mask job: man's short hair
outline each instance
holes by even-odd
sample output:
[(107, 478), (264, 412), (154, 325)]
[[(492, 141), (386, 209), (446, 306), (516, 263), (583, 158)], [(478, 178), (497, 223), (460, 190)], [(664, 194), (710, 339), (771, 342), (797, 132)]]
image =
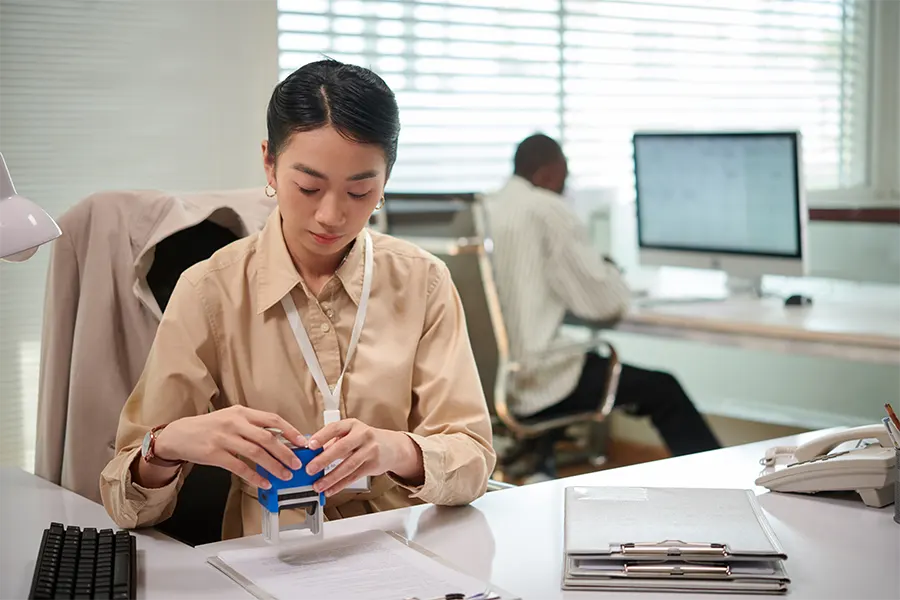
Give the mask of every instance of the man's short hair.
[(514, 159), (514, 174), (527, 179), (531, 178), (539, 168), (555, 162), (563, 158), (563, 153), (559, 144), (548, 136), (539, 133), (530, 136), (521, 142), (517, 148)]

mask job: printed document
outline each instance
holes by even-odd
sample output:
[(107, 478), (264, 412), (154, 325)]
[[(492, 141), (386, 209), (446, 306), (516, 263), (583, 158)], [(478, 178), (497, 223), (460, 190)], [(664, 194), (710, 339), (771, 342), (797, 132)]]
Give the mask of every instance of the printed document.
[(452, 593), (464, 593), (467, 597), (490, 590), (489, 584), (459, 572), (383, 531), (375, 530), (316, 542), (226, 551), (209, 561), (260, 598), (280, 600), (299, 598), (353, 598), (357, 600), (396, 600), (408, 597), (431, 598)]

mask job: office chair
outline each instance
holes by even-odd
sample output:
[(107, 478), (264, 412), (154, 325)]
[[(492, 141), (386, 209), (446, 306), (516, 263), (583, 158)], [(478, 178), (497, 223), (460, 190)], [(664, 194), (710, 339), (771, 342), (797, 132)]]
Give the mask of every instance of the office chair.
[[(231, 484), (231, 473), (221, 468), (205, 465), (193, 465), (180, 491), (174, 512), (169, 518), (156, 526), (158, 530), (175, 539), (192, 546), (220, 541), (226, 502)], [(165, 310), (175, 285), (183, 271), (194, 264), (208, 258), (217, 250), (239, 238), (233, 232), (210, 221), (204, 221), (197, 225), (181, 231), (161, 241), (156, 247), (153, 263), (147, 275), (147, 282), (161, 310)]]
[[(615, 348), (596, 334), (585, 342), (554, 348), (543, 354), (512, 359), (509, 354), (509, 346), (490, 259), (491, 241), (487, 219), (480, 197), (475, 194), (405, 194), (386, 196), (386, 216), (381, 222), (389, 234), (406, 239), (441, 258), (448, 266), (465, 310), (468, 331), (483, 388), (494, 423), (495, 434), (506, 435), (513, 440), (513, 449), (500, 455), (501, 472), (524, 456), (531, 455), (542, 466), (550, 465), (551, 472), (555, 469), (555, 445), (572, 425), (603, 423), (613, 408), (621, 367)], [(510, 381), (525, 363), (559, 353), (579, 355), (605, 346), (609, 357), (605, 389), (597, 411), (577, 413), (546, 419), (516, 417), (509, 408), (511, 401), (509, 390)], [(579, 449), (568, 457), (575, 462), (591, 461), (596, 464), (603, 461), (602, 435), (597, 426), (589, 426), (587, 440), (574, 440)]]

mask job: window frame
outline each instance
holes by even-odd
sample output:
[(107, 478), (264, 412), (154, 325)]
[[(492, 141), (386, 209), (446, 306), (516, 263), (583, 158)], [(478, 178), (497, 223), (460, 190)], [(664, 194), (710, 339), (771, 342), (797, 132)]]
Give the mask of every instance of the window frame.
[[(807, 202), (810, 209), (900, 209), (900, 127), (900, 71), (897, 67), (900, 62), (900, 45), (896, 33), (900, 28), (900, 3), (887, 0), (871, 0), (870, 32), (867, 62), (867, 98), (865, 184), (853, 187), (807, 191)], [(849, 217), (835, 220), (857, 221)]]
[(822, 205), (883, 208), (900, 208), (900, 67), (900, 42), (896, 33), (900, 30), (900, 3), (887, 0), (872, 0), (869, 69), (869, 121), (867, 131), (867, 144), (868, 150), (867, 165), (868, 185), (853, 194), (831, 194), (821, 199)]

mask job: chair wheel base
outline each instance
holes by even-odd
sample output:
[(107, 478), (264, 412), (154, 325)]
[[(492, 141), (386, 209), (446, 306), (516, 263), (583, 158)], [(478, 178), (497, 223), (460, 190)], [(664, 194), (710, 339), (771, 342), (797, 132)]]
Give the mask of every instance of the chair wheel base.
[(604, 455), (598, 456), (589, 459), (589, 463), (595, 467), (601, 467), (606, 465), (609, 459)]

